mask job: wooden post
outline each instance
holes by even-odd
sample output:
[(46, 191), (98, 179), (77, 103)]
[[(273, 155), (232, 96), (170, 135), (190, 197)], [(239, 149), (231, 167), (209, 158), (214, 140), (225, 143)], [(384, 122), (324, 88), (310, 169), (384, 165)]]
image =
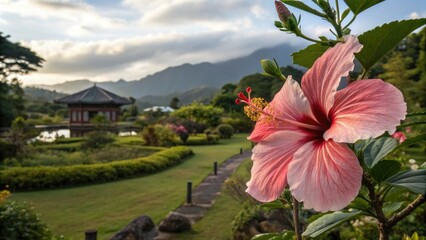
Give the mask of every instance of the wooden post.
[(87, 230), (85, 233), (85, 240), (97, 240), (97, 230)]
[(187, 193), (186, 202), (187, 204), (191, 204), (192, 202), (192, 183), (193, 182), (189, 181), (187, 183)]
[(214, 162), (214, 175), (217, 175), (218, 165), (218, 163), (216, 162)]
[(240, 148), (240, 155), (243, 154), (243, 148)]

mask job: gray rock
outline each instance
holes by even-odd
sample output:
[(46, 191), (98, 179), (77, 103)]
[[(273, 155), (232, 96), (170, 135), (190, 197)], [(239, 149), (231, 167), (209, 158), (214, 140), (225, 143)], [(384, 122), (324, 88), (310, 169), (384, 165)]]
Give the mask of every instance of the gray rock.
[(111, 240), (152, 240), (158, 233), (155, 227), (155, 225), (150, 217), (144, 215), (135, 219), (128, 225), (110, 239)]
[(170, 232), (177, 233), (186, 231), (191, 230), (191, 225), (189, 219), (183, 215), (179, 213), (175, 212), (171, 212), (159, 225), (159, 230), (163, 232)]

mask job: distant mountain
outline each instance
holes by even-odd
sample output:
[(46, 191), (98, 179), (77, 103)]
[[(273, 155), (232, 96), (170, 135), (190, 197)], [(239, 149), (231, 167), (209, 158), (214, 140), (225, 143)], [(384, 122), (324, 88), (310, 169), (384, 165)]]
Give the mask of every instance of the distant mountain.
[(67, 95), (68, 94), (61, 93), (54, 91), (44, 89), (35, 87), (25, 87), (24, 90), (25, 95), (28, 101), (36, 101), (53, 102), (54, 99), (63, 97)]
[[(185, 64), (178, 66), (170, 67), (156, 73), (135, 81), (128, 81), (120, 80), (116, 82), (101, 82), (97, 83), (99, 86), (122, 96), (130, 96), (137, 98), (150, 95), (153, 96), (161, 96), (188, 91), (195, 88), (204, 86), (208, 87), (219, 88), (227, 83), (236, 83), (243, 77), (249, 74), (262, 71), (259, 60), (265, 58), (275, 58), (281, 66), (292, 64), (290, 54), (296, 50), (288, 45), (281, 45), (270, 48), (266, 48), (258, 50), (247, 56), (217, 63), (210, 63), (206, 62), (195, 64)], [(76, 80), (54, 85), (38, 85), (38, 87), (70, 94), (92, 86), (94, 83), (88, 80)]]
[(150, 95), (142, 97), (136, 100), (136, 103), (139, 109), (142, 109), (154, 106), (168, 106), (173, 98), (176, 97), (179, 99), (179, 106), (187, 105), (195, 101), (206, 103), (210, 102), (219, 90), (219, 89), (211, 87), (204, 86), (202, 87), (198, 87), (182, 93), (173, 93), (168, 95), (160, 96), (154, 96)]

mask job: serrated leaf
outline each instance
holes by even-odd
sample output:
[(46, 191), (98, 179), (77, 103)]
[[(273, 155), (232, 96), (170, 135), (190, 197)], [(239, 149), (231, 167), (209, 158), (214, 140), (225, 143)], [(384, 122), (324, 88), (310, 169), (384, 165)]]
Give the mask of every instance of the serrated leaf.
[(395, 187), (400, 187), (405, 188), (413, 192), (421, 194), (425, 194), (426, 192), (426, 169), (419, 169), (417, 170), (411, 170), (403, 171), (385, 180), (385, 183)]
[(299, 51), (292, 54), (293, 59), (293, 63), (308, 68), (310, 68), (313, 64), (329, 47), (318, 43), (316, 44), (311, 45), (304, 49)]
[(287, 208), (280, 200), (277, 200), (270, 202), (262, 204), (261, 206), (260, 204), (260, 207), (270, 209), (282, 209)]
[(411, 117), (418, 116), (426, 115), (426, 112), (415, 112), (411, 113), (409, 113), (405, 116), (407, 117)]
[(384, 1), (385, 0), (344, 0), (345, 2), (354, 14), (357, 15), (360, 13), (373, 6)]
[(400, 209), (403, 204), (403, 202), (394, 202), (389, 204), (388, 204), (384, 206), (382, 210), (383, 210), (384, 214), (387, 216), (391, 215), (391, 214), (399, 209)]
[(426, 134), (422, 134), (411, 138), (406, 139), (403, 143), (400, 144), (396, 147), (395, 147), (393, 151), (397, 151), (398, 150), (409, 146), (417, 143), (420, 142), (426, 141)]
[(296, 0), (281, 0), (283, 3), (288, 5), (302, 10), (307, 12), (311, 13), (320, 17), (324, 17), (326, 16), (322, 13), (312, 8), (300, 1)]
[(426, 24), (426, 17), (421, 19), (415, 19), (400, 21), (395, 21), (375, 28), (362, 34), (358, 38), (360, 43), (364, 45), (363, 49), (359, 53), (355, 54), (357, 58), (364, 68), (368, 70), (376, 63), (389, 51), (393, 49), (396, 45), (413, 31), (422, 26)]
[(364, 161), (367, 167), (371, 168), (375, 165), (387, 155), (396, 147), (398, 143), (397, 142), (394, 138), (387, 137), (384, 137), (377, 139), (369, 144), (364, 150)]
[(376, 181), (380, 183), (394, 175), (398, 173), (401, 168), (401, 164), (397, 161), (390, 160), (386, 160), (380, 162), (373, 167), (371, 171), (371, 175)]
[(328, 214), (327, 214), (319, 218), (315, 221), (308, 225), (307, 229), (303, 232), (302, 236), (316, 237), (324, 233), (333, 228), (338, 226), (347, 221), (355, 217), (361, 213), (361, 211), (348, 212), (344, 212), (339, 211)]

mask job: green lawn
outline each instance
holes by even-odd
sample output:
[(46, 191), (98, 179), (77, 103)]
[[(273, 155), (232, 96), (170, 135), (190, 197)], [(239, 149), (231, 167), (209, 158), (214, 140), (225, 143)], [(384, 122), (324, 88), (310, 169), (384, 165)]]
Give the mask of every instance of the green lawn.
[(122, 228), (139, 215), (148, 215), (157, 223), (184, 201), (186, 192), (186, 181), (191, 180), (195, 186), (200, 183), (212, 170), (213, 162), (221, 162), (233, 155), (239, 153), (239, 148), (250, 148), (250, 142), (246, 140), (247, 134), (238, 134), (227, 140), (221, 140), (219, 144), (208, 146), (192, 146), (195, 156), (174, 167), (158, 173), (143, 177), (102, 184), (64, 189), (19, 193), (12, 193), (12, 200), (24, 201), (33, 203), (36, 212), (40, 213), (43, 219), (56, 235), (64, 235), (76, 240), (84, 238), (84, 230), (98, 229), (98, 239), (106, 239)]
[[(232, 222), (235, 216), (241, 209), (241, 204), (237, 201), (225, 193), (221, 193), (213, 205), (206, 214), (199, 222), (195, 223), (192, 227), (192, 231), (184, 233), (172, 235), (172, 240), (202, 240), (206, 239), (211, 240), (225, 240), (232, 239)], [(242, 175), (248, 180), (249, 178), (249, 174), (248, 170), (247, 170), (251, 163), (251, 159), (246, 159), (238, 168), (235, 174)]]

